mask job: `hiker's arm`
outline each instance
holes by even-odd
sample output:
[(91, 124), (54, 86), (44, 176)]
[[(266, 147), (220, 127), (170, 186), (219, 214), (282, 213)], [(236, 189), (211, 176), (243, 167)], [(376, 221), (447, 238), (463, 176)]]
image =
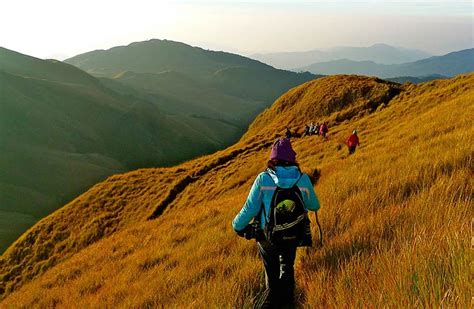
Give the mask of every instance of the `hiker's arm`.
[(308, 175), (305, 174), (301, 179), (302, 184), (301, 182), (302, 187), (307, 188), (307, 193), (303, 194), (303, 197), (306, 207), (308, 210), (317, 211), (320, 207), (319, 201), (317, 197), (312, 184), (310, 180)]
[(260, 188), (263, 174), (260, 174), (256, 179), (253, 184), (246, 201), (241, 210), (234, 219), (232, 223), (233, 229), (236, 231), (240, 231), (246, 228), (246, 227), (255, 216), (259, 213), (262, 202), (262, 197), (260, 193)]

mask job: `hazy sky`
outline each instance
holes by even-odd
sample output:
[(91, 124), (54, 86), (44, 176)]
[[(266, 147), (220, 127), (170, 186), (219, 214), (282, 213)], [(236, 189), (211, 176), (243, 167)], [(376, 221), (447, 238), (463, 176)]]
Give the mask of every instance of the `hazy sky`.
[(205, 1), (85, 0), (1, 0), (0, 29), (0, 46), (38, 57), (63, 59), (91, 50), (108, 48), (154, 38), (175, 40), (207, 48), (247, 54), (259, 52), (298, 51), (337, 46), (366, 46), (376, 43), (386, 43), (391, 45), (421, 49), (437, 54), (474, 47), (473, 0), (371, 0), (345, 1), (339, 0), (275, 1)]

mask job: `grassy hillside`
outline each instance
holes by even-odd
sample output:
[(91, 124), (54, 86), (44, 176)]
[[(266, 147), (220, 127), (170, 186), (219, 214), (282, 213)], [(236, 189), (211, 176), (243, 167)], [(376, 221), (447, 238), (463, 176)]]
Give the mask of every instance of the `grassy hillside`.
[[(2, 255), (0, 262), (0, 289), (4, 293), (3, 306), (117, 307), (183, 306), (206, 307), (248, 307), (263, 285), (262, 269), (254, 242), (237, 238), (229, 224), (243, 204), (256, 174), (264, 168), (274, 136), (280, 133), (291, 119), (291, 128), (303, 128), (304, 123), (318, 120), (331, 122), (329, 140), (324, 142), (316, 136), (293, 139), (302, 170), (311, 172), (318, 167), (322, 177), (315, 187), (321, 203), (320, 217), (326, 237), (323, 249), (302, 249), (298, 251), (296, 270), (298, 302), (307, 307), (440, 307), (467, 307), (471, 302), (470, 258), (470, 220), (473, 216), (472, 185), (472, 122), (474, 91), (474, 74), (451, 79), (404, 87), (372, 78), (349, 76), (334, 76), (303, 84), (278, 99), (273, 106), (259, 117), (239, 143), (225, 150), (171, 168), (145, 169), (110, 177), (33, 227)], [(354, 155), (349, 157), (341, 142), (354, 128), (358, 128), (362, 144)]]
[(65, 64), (55, 60), (38, 61), (39, 59), (32, 57), (26, 57), (24, 55), (8, 49), (0, 47), (0, 70), (34, 78), (66, 83), (72, 83), (84, 85), (96, 85), (99, 83), (95, 78), (71, 65), (65, 65)]
[(374, 111), (381, 105), (385, 105), (402, 90), (401, 85), (374, 78), (359, 76), (332, 76), (322, 79), (314, 80), (292, 89), (274, 103), (266, 112), (259, 115), (252, 124), (242, 139), (256, 140), (275, 136), (275, 132), (281, 132), (286, 126), (293, 131), (300, 130), (307, 123), (325, 119), (330, 126), (346, 121), (356, 116), (362, 116)]
[(160, 73), (144, 73), (124, 72), (115, 76), (113, 79), (102, 78), (101, 80), (105, 85), (125, 94), (131, 94), (142, 97), (157, 104), (164, 112), (180, 115), (195, 115), (228, 121), (239, 127), (244, 131), (250, 120), (265, 108), (269, 103), (265, 104), (262, 100), (245, 99), (224, 93), (218, 89), (196, 79), (191, 78), (183, 74), (172, 71), (168, 71)]
[(429, 75), (441, 75), (451, 77), (460, 74), (474, 72), (474, 48), (454, 52), (441, 56), (435, 56), (417, 61), (390, 65), (377, 63), (373, 61), (354, 61), (346, 59), (335, 60), (326, 62), (316, 63), (301, 68), (298, 70), (305, 70), (317, 74), (324, 74), (328, 75), (335, 74), (360, 74), (373, 76), (377, 76), (383, 78), (391, 78), (403, 76), (421, 77)]
[(158, 104), (129, 95), (121, 95), (107, 88), (98, 80), (73, 66), (64, 63), (41, 60), (0, 48), (0, 215), (0, 253), (29, 227), (39, 219), (49, 214), (94, 184), (113, 174), (141, 167), (170, 165), (221, 148), (238, 139), (244, 129), (236, 125), (210, 116), (205, 119), (193, 115), (180, 116), (163, 113)]

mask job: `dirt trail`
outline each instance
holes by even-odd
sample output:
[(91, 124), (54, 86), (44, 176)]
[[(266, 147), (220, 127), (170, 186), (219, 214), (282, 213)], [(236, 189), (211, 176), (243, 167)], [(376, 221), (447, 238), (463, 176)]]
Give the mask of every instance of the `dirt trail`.
[(204, 176), (209, 172), (218, 167), (225, 164), (243, 154), (250, 152), (256, 152), (268, 147), (272, 145), (273, 141), (258, 142), (246, 147), (237, 149), (232, 151), (228, 154), (222, 156), (210, 163), (193, 172), (192, 175), (187, 175), (175, 184), (174, 187), (169, 190), (167, 195), (156, 207), (152, 214), (148, 218), (148, 220), (153, 220), (160, 216), (167, 208), (178, 196), (181, 193), (185, 190), (187, 186), (197, 181)]

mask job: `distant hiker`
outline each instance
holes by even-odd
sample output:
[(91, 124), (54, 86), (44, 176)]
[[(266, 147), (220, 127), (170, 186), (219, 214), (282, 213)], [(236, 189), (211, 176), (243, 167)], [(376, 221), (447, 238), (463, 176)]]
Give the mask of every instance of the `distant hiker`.
[(288, 140), (289, 139), (292, 137), (292, 134), (289, 128), (287, 126), (286, 128), (285, 136)]
[(314, 133), (315, 127), (313, 122), (311, 122), (310, 126), (309, 135), (313, 135)]
[(320, 128), (320, 124), (318, 122), (315, 126), (314, 131), (316, 135), (319, 135)]
[(357, 130), (353, 130), (352, 135), (350, 135), (346, 142), (349, 151), (349, 155), (354, 153), (356, 149), (356, 148), (359, 144), (359, 139), (357, 134), (358, 134)]
[(319, 133), (319, 134), (325, 138), (327, 138), (326, 136), (328, 132), (328, 130), (327, 123), (325, 122), (320, 126)]
[(320, 207), (319, 202), (308, 175), (301, 172), (296, 161), (296, 154), (293, 150), (289, 139), (282, 138), (275, 141), (272, 147), (267, 169), (256, 177), (245, 203), (232, 222), (233, 227), (237, 234), (248, 239), (256, 238), (258, 248), (265, 269), (266, 289), (260, 302), (255, 307), (268, 308), (279, 308), (283, 306), (292, 306), (294, 301), (294, 289), (295, 285), (294, 270), (294, 263), (297, 247), (311, 245), (311, 237), (310, 224), (307, 214), (307, 210), (317, 211)]
[(310, 135), (310, 128), (308, 124), (305, 124), (304, 133), (303, 137), (304, 136), (306, 136)]

